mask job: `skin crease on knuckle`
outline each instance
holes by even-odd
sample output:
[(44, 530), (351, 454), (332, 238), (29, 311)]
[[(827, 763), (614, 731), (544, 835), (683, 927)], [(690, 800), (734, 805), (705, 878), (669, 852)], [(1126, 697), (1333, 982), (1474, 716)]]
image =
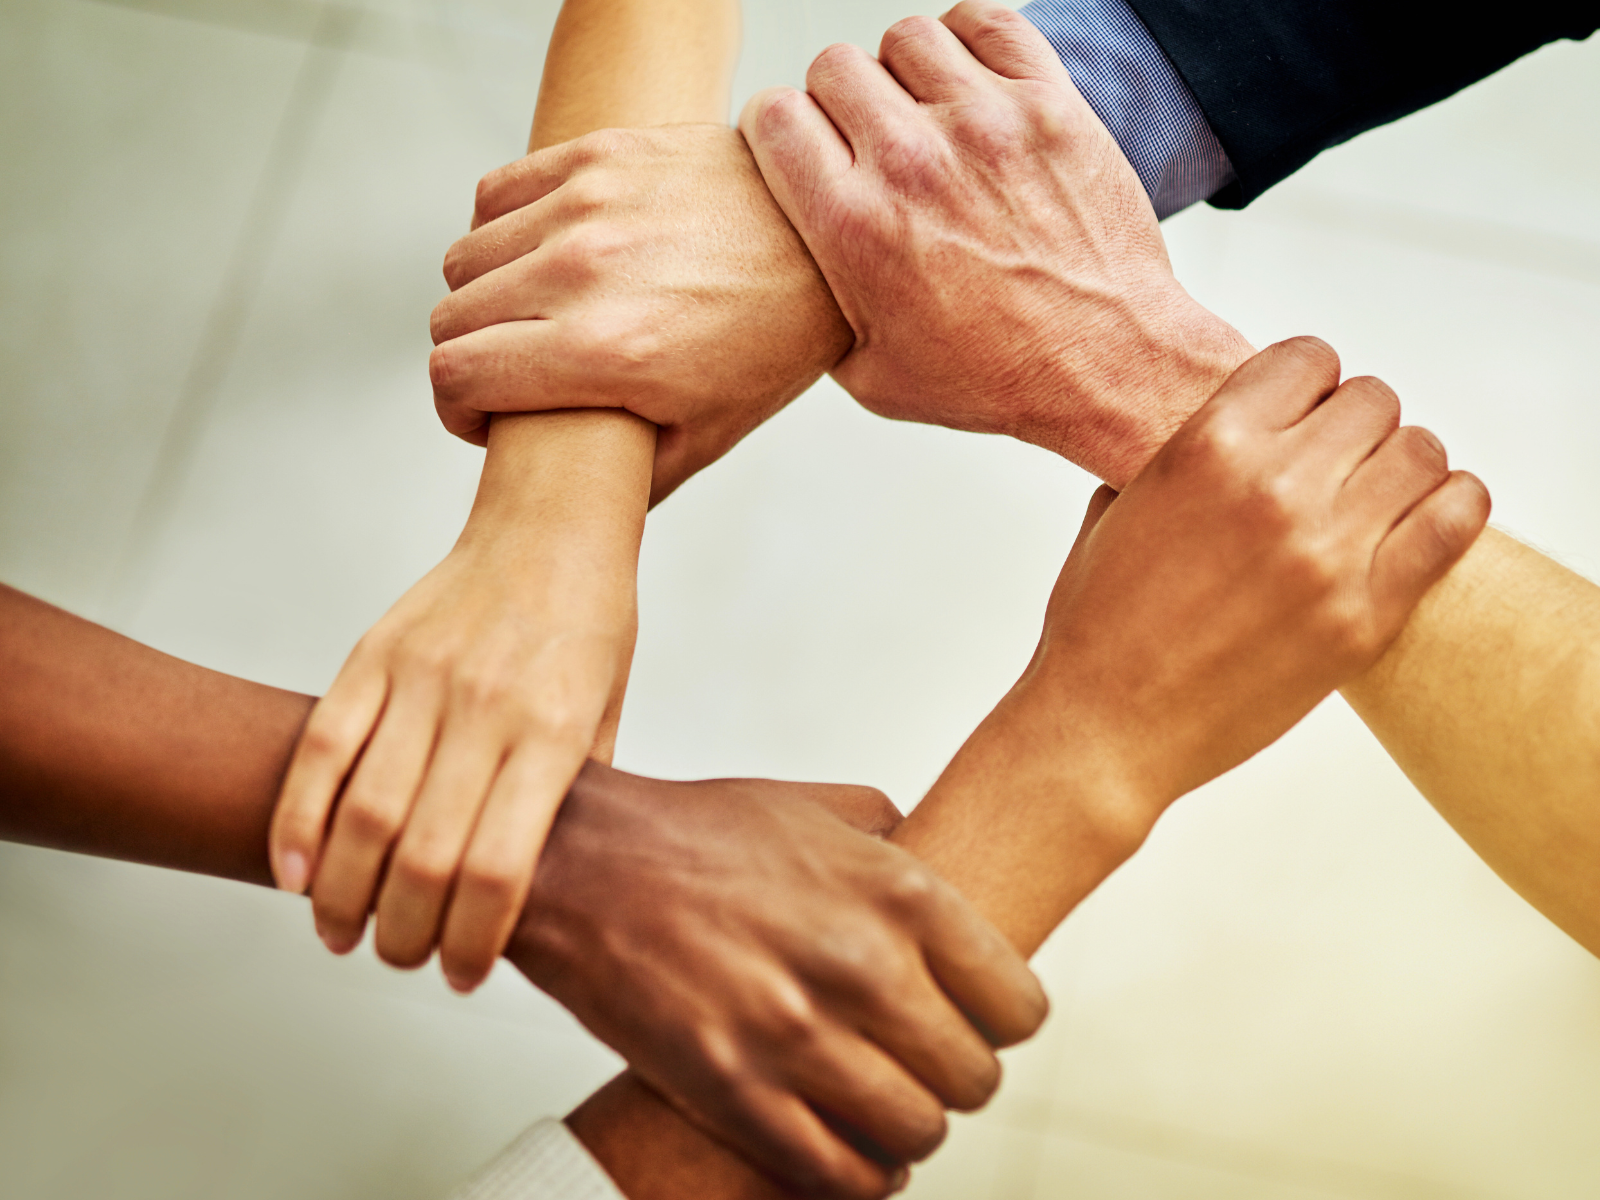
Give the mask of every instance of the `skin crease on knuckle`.
[(387, 845), (399, 830), (401, 818), (391, 805), (364, 788), (358, 788), (349, 793), (340, 801), (335, 820), (338, 834), (358, 846), (374, 846)]

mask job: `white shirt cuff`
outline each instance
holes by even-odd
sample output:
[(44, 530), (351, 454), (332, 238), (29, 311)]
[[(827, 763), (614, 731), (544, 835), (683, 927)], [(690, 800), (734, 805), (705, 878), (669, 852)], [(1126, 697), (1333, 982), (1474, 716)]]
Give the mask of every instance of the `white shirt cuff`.
[(450, 1200), (626, 1200), (619, 1189), (563, 1122), (548, 1117), (534, 1124), (489, 1162), (474, 1177), (451, 1193)]

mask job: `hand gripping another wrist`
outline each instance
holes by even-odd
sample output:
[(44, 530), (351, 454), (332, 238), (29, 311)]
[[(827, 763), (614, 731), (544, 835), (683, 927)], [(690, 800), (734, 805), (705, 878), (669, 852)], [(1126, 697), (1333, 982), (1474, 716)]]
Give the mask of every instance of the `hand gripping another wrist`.
[(657, 502), (815, 382), (849, 348), (850, 332), (804, 245), (771, 197), (739, 132), (717, 125), (680, 125), (653, 129), (600, 131), (528, 156), (486, 176), (479, 186), (473, 230), (450, 249), (444, 271), (452, 293), (433, 311), (431, 372), (437, 411), (451, 433), (481, 442), (491, 412), (532, 411), (547, 400), (565, 407), (624, 408), (660, 427), (651, 502)]
[(965, 0), (942, 19), (908, 18), (886, 32), (877, 61), (852, 46), (832, 46), (812, 64), (805, 93), (776, 88), (752, 98), (740, 122), (772, 193), (801, 234), (856, 334), (855, 344), (833, 374), (863, 405), (885, 416), (1010, 435), (1047, 446), (1113, 482), (1122, 484), (1251, 351), (1243, 339), (1192, 301), (1173, 278), (1159, 228), (1141, 184), (1107, 131), (1073, 87), (1052, 48), (1031, 24), (1006, 8)]
[(1398, 633), (1421, 597), (1469, 547), (1487, 520), (1488, 495), (1474, 476), (1450, 469), (1443, 447), (1427, 430), (1401, 426), (1399, 401), (1385, 385), (1368, 377), (1339, 382), (1339, 359), (1315, 338), (1279, 343), (1244, 364), (1119, 496), (1098, 492), (1050, 600), (1040, 650), (1019, 688), (1037, 698), (1039, 710), (1071, 713), (1120, 764), (1131, 791), (1162, 807), (1271, 743), (1335, 689), (1372, 665)]
[[(578, 777), (553, 831), (507, 958), (628, 1059), (634, 1070), (705, 1130), (727, 1141), (792, 1187), (847, 1196), (880, 1196), (894, 1166), (926, 1157), (944, 1136), (944, 1107), (981, 1107), (999, 1082), (992, 1048), (1030, 1036), (1044, 1015), (1044, 997), (1019, 955), (950, 888), (908, 854), (848, 826), (886, 834), (899, 816), (874, 789), (750, 780), (669, 783), (635, 777), (590, 764)], [(853, 1133), (845, 1139), (817, 1117), (820, 1110)], [(876, 1148), (871, 1160), (851, 1141)]]

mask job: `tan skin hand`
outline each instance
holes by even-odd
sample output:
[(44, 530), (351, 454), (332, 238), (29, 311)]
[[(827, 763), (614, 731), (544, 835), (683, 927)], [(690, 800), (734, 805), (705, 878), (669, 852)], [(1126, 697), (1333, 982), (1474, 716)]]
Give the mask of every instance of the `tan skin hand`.
[[(338, 954), (356, 946), (375, 908), (377, 953), (396, 967), (420, 966), (438, 943), (450, 983), (467, 991), (485, 978), (511, 931), (530, 884), (538, 850), (569, 782), (587, 757), (609, 758), (635, 625), (632, 582), (643, 515), (642, 483), (633, 531), (614, 537), (617, 481), (586, 429), (573, 429), (574, 443), (540, 477), (509, 484), (488, 465), (478, 502), (456, 547), (363, 638), (312, 715), (291, 764), (271, 832), (274, 868), (281, 885), (296, 892), (309, 884), (318, 934)], [(551, 414), (545, 434), (558, 442), (564, 432), (561, 414)], [(635, 436), (630, 426), (619, 423), (618, 438)]]
[(997, 5), (966, 0), (941, 19), (908, 18), (885, 33), (878, 60), (847, 44), (824, 50), (807, 73), (808, 93), (778, 87), (752, 97), (740, 122), (771, 190), (817, 261), (855, 334), (854, 346), (832, 373), (859, 402), (885, 416), (1017, 437), (1050, 448), (1120, 487), (1250, 351), (1243, 339), (1191, 299), (1174, 278), (1150, 202), (1120, 149), (1074, 87), (1047, 41), (1025, 18)]
[(657, 502), (805, 390), (846, 351), (851, 334), (803, 244), (769, 194), (740, 133), (722, 126), (682, 125), (655, 129), (602, 131), (529, 156), (486, 176), (480, 184), (473, 231), (453, 245), (445, 264), (451, 294), (434, 309), (432, 368), (436, 408), (450, 432), (479, 441), (493, 411), (527, 411), (532, 403), (624, 408), (660, 426), (651, 502)]
[[(1245, 365), (1122, 493), (1098, 492), (1050, 600), (1039, 648), (1022, 677), (957, 754), (924, 800), (891, 836), (957, 887), (1025, 954), (1031, 954), (1068, 913), (1138, 848), (1164, 810), (1181, 794), (1265, 747), (1336, 686), (1371, 665), (1405, 622), (1416, 602), (1470, 546), (1486, 521), (1489, 497), (1472, 475), (1450, 471), (1437, 442), (1421, 430), (1400, 427), (1394, 396), (1374, 380), (1338, 381), (1338, 359), (1315, 339), (1297, 339), (1269, 349)], [(685, 1123), (634, 1076), (623, 1075), (568, 1118), (576, 1132), (631, 1200), (751, 1200), (789, 1194)], [(881, 1195), (899, 1180), (885, 1173), (873, 1188), (862, 1177), (834, 1179), (830, 1191), (857, 1197)]]
[(1044, 997), (1018, 954), (951, 888), (903, 850), (858, 835), (827, 812), (884, 835), (898, 824), (898, 813), (875, 789), (738, 780), (673, 783), (637, 778), (590, 764), (579, 778), (547, 848), (524, 919), (506, 955), (706, 1130), (733, 1143), (779, 1177), (799, 1182), (817, 1176), (819, 1163), (845, 1173), (859, 1154), (817, 1115), (824, 1112), (885, 1163), (920, 1161), (943, 1140), (946, 1108), (975, 1109), (988, 1100), (1000, 1078), (992, 1048), (1029, 1037), (1045, 1015)]
[[(779, 1167), (797, 1156), (848, 1167), (856, 1153), (812, 1120), (806, 1101), (831, 1102), (838, 1121), (914, 1151), (938, 1140), (943, 1102), (973, 1106), (989, 1096), (999, 1073), (990, 1048), (1027, 1037), (1044, 1017), (1044, 996), (1020, 955), (954, 891), (902, 851), (881, 841), (901, 820), (884, 795), (871, 788), (758, 780), (668, 782), (633, 776), (590, 762), (578, 773), (558, 814), (506, 956), (670, 1094), (695, 1097), (706, 1129), (755, 1158)], [(270, 885), (267, 831), (284, 773), (315, 700), (185, 663), (0, 585), (0, 838)]]

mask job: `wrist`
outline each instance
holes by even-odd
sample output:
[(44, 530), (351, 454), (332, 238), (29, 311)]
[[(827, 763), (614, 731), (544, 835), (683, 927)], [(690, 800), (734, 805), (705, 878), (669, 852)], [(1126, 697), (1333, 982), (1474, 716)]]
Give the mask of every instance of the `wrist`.
[(1132, 480), (1175, 431), (1216, 392), (1236, 368), (1255, 352), (1240, 332), (1198, 303), (1169, 275), (1154, 284), (1124, 288), (1107, 300), (1099, 317), (1086, 321), (1077, 313), (1057, 331), (1057, 350), (1049, 370), (1040, 374), (1036, 402), (1028, 407), (1027, 424), (1014, 435), (1063, 455), (1119, 489)]
[[(1031, 669), (968, 739), (925, 798), (899, 828), (895, 840), (920, 857), (939, 864), (940, 874), (965, 894), (985, 896), (984, 913), (1022, 952), (1030, 954), (1073, 908), (1140, 847), (1166, 806), (1131, 774), (1097, 723), (1034, 686)], [(1006, 863), (1003, 876), (986, 874), (984, 863)], [(986, 847), (983, 857), (970, 854), (976, 844)]]

